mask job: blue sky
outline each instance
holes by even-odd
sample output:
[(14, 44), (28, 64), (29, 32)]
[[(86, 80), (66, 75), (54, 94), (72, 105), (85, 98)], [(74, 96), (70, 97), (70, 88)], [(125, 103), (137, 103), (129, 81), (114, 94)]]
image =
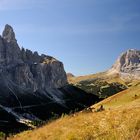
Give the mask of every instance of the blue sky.
[(0, 0), (0, 31), (2, 32), (4, 25), (8, 23), (14, 28), (19, 45), (37, 52), (42, 53), (54, 56), (55, 57), (64, 63), (65, 70), (68, 72), (71, 72), (76, 75), (81, 75), (90, 74), (103, 71), (111, 67), (114, 62), (119, 55), (124, 51), (131, 48), (140, 50), (140, 0), (37, 0)]

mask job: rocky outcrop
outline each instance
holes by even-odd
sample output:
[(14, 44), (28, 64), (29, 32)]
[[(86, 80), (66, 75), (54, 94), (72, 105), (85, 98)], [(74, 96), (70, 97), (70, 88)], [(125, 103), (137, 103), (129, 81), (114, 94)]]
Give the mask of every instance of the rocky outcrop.
[(71, 78), (76, 77), (71, 73), (67, 73), (67, 78)]
[(112, 67), (108, 72), (108, 74), (112, 74), (116, 73), (120, 75), (122, 77), (120, 78), (127, 79), (140, 79), (140, 51), (138, 50), (131, 49), (121, 54), (115, 63)]
[(42, 90), (49, 88), (59, 88), (66, 85), (67, 83), (67, 79), (66, 74), (64, 70), (62, 62), (59, 61), (52, 57), (42, 54), (44, 55), (38, 55), (38, 53), (37, 52), (33, 52), (27, 49), (25, 50), (24, 48), (20, 48), (15, 37), (15, 34), (12, 27), (10, 25), (6, 25), (1, 37), (0, 38), (0, 71), (3, 76), (3, 78), (12, 81), (19, 86), (23, 88), (27, 88), (33, 91), (35, 91), (39, 89)]

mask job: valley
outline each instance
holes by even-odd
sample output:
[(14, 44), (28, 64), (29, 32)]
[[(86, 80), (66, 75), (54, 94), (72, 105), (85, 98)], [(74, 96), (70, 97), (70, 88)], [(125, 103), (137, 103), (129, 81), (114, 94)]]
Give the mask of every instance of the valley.
[(17, 140), (72, 140), (76, 139), (81, 140), (128, 140), (130, 139), (139, 140), (140, 134), (140, 77), (140, 50), (130, 49), (120, 55), (112, 67), (106, 71), (95, 74), (80, 76), (76, 76), (71, 73), (66, 73), (62, 62), (51, 56), (43, 54), (40, 55), (36, 52), (32, 52), (31, 50), (20, 48), (17, 42), (13, 28), (7, 24), (4, 29), (1, 37), (0, 35), (0, 139)]

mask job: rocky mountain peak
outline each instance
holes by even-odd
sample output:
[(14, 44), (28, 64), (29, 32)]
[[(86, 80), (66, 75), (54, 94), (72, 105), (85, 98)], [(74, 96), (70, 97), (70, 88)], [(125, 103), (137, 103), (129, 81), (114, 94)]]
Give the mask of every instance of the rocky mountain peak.
[(15, 35), (15, 34), (12, 27), (10, 25), (6, 24), (4, 30), (2, 34), (2, 37), (8, 42), (16, 42)]
[(32, 52), (32, 51), (28, 49), (20, 48), (15, 38), (15, 34), (12, 27), (10, 25), (6, 25), (4, 30), (2, 36), (0, 36), (0, 131), (8, 132), (12, 131), (15, 134), (15, 130), (24, 130), (20, 128), (31, 127), (33, 122), (41, 122), (42, 120), (46, 120), (52, 117), (56, 114), (59, 116), (63, 113), (67, 113), (71, 111), (76, 109), (80, 110), (100, 100), (96, 95), (88, 94), (80, 89), (77, 88), (71, 85), (68, 85), (66, 73), (63, 66), (63, 63), (56, 59), (50, 56), (44, 54), (40, 55), (36, 52)]
[(108, 73), (113, 74), (113, 73), (117, 73), (121, 75), (121, 77), (125, 78), (129, 77), (127, 78), (133, 78), (140, 79), (140, 50), (130, 49), (120, 55), (115, 63), (112, 67), (108, 72)]
[(0, 75), (2, 75), (3, 79), (0, 79), (2, 82), (4, 79), (8, 79), (5, 81), (7, 85), (9, 81), (18, 86), (26, 89), (30, 89), (33, 91), (40, 90), (44, 90), (50, 88), (58, 88), (66, 85), (67, 83), (67, 79), (66, 74), (64, 70), (63, 63), (50, 56), (44, 54), (40, 55), (36, 52), (32, 52), (31, 50), (20, 48), (15, 38), (15, 34), (12, 27), (11, 26), (7, 24), (2, 34), (2, 38), (0, 35)]

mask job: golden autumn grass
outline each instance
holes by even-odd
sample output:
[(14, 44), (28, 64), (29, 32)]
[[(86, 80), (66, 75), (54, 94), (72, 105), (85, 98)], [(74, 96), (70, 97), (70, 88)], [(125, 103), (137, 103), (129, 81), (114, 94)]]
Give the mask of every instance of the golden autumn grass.
[(74, 84), (74, 85), (82, 81), (99, 78), (100, 79), (102, 79), (102, 81), (105, 81), (109, 83), (117, 82), (124, 85), (128, 86), (132, 86), (139, 82), (140, 82), (139, 80), (129, 79), (125, 80), (120, 78), (121, 77), (117, 74), (108, 75), (108, 73), (106, 72), (102, 72), (98, 73), (89, 75), (82, 76), (72, 77), (68, 77), (68, 81), (70, 84)]
[(125, 85), (125, 81), (119, 78), (121, 77), (117, 74), (110, 75), (108, 76), (106, 72), (101, 72), (99, 73), (89, 75), (74, 77), (69, 77), (71, 78), (68, 77), (69, 84), (70, 83), (75, 84), (81, 81), (88, 80), (96, 78), (100, 78), (110, 83), (114, 82), (118, 82), (121, 83)]
[[(61, 117), (61, 118), (43, 126), (43, 127), (30, 131), (26, 131), (9, 138), (9, 140), (95, 140), (140, 140), (140, 85), (136, 85), (131, 88), (119, 93), (104, 100), (92, 106), (91, 108), (93, 108), (93, 112), (87, 112), (85, 111), (77, 113), (73, 115)], [(99, 105), (103, 105), (105, 109), (104, 111), (96, 112), (96, 110), (101, 106)]]

